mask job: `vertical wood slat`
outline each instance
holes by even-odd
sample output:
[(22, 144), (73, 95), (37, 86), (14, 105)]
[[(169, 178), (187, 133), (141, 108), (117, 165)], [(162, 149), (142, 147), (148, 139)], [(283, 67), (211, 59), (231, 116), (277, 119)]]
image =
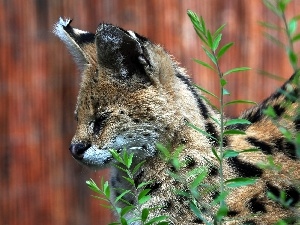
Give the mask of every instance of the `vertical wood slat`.
[[(191, 61), (191, 57), (206, 60), (198, 40), (186, 15), (186, 10), (191, 9), (204, 17), (210, 27), (215, 28), (227, 22), (224, 32), (224, 42), (234, 41), (235, 45), (221, 62), (224, 69), (240, 66), (247, 66), (280, 74), (287, 78), (292, 71), (282, 50), (267, 41), (262, 34), (263, 30), (256, 21), (265, 21), (280, 22), (262, 6), (261, 1), (219, 0), (202, 1), (186, 0), (168, 0), (164, 1), (154, 0), (143, 1), (135, 0), (119, 0), (57, 1), (12, 0), (0, 2), (0, 96), (1, 100), (0, 115), (0, 177), (0, 224), (18, 225), (41, 224), (47, 225), (58, 224), (108, 224), (110, 220), (110, 213), (99, 206), (99, 201), (90, 197), (91, 193), (84, 182), (91, 177), (96, 181), (103, 174), (107, 177), (108, 172), (91, 172), (77, 164), (71, 157), (67, 149), (76, 125), (73, 118), (73, 114), (80, 78), (74, 64), (62, 44), (50, 32), (59, 15), (74, 18), (73, 24), (82, 29), (94, 31), (99, 23), (104, 21), (119, 25), (138, 32), (161, 44), (181, 62), (193, 76), (195, 81), (214, 92), (218, 92), (215, 75)], [(241, 75), (231, 75), (228, 87), (232, 94), (230, 99), (239, 99), (243, 98), (259, 101), (278, 87), (281, 83), (259, 75), (255, 70)], [(288, 9), (290, 17), (300, 11), (300, 4), (295, 0)], [(236, 115), (246, 106), (236, 106), (228, 109), (228, 115)]]

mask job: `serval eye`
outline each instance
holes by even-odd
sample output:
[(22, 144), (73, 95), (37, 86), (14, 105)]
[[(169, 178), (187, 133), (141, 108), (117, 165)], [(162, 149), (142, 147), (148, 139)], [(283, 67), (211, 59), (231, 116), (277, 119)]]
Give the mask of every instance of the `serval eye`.
[(104, 113), (102, 114), (95, 119), (93, 129), (93, 133), (97, 135), (103, 128), (108, 117), (109, 117), (110, 113)]

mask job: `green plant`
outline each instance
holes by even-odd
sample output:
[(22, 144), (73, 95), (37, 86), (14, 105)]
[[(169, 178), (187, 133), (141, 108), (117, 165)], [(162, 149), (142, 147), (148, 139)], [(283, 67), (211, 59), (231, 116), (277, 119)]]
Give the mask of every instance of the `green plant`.
[(297, 33), (298, 22), (300, 19), (300, 14), (288, 20), (286, 16), (286, 11), (287, 7), (291, 0), (263, 0), (264, 5), (271, 11), (281, 19), (283, 26), (278, 26), (274, 24), (267, 22), (261, 22), (260, 24), (267, 28), (281, 32), (285, 33), (286, 40), (282, 41), (277, 38), (269, 33), (265, 33), (266, 37), (275, 43), (279, 46), (285, 48), (289, 59), (289, 61), (295, 72), (299, 69), (298, 60), (299, 55), (295, 52), (294, 43), (300, 40), (300, 33)]
[[(285, 41), (280, 40), (274, 36), (269, 33), (265, 33), (266, 37), (275, 43), (279, 46), (285, 49), (290, 63), (295, 73), (295, 75), (292, 83), (299, 89), (300, 87), (300, 83), (299, 58), (299, 54), (295, 50), (295, 44), (300, 41), (300, 32), (297, 33), (298, 24), (300, 19), (300, 15), (296, 15), (290, 19), (287, 19), (286, 12), (287, 7), (291, 0), (263, 0), (265, 6), (277, 16), (280, 18), (283, 24), (282, 26), (278, 26), (274, 24), (267, 22), (261, 22), (260, 24), (268, 29), (274, 30), (278, 32), (283, 32), (285, 35)], [(288, 129), (284, 126), (276, 122), (277, 116), (275, 111), (271, 106), (264, 111), (266, 115), (273, 119), (273, 122), (277, 125), (287, 141), (291, 143), (295, 146), (296, 150), (297, 157), (300, 158), (300, 135), (299, 131), (295, 136), (292, 135), (292, 131)], [(289, 107), (292, 103), (296, 101), (300, 102), (298, 94), (294, 90), (292, 85), (286, 90), (280, 90), (286, 97), (286, 101), (284, 107)], [(286, 119), (293, 120), (299, 120), (300, 115), (299, 108), (295, 115), (292, 116)]]
[[(104, 182), (102, 177), (101, 182), (99, 188), (97, 185), (92, 179), (86, 182), (89, 188), (93, 191), (99, 195), (93, 197), (103, 200), (109, 204), (102, 204), (103, 207), (108, 208), (112, 210), (116, 213), (118, 217), (118, 221), (108, 224), (111, 225), (128, 225), (135, 221), (139, 221), (141, 225), (165, 225), (169, 224), (166, 222), (167, 216), (158, 216), (153, 218), (149, 218), (149, 213), (153, 208), (142, 208), (142, 204), (146, 203), (151, 198), (148, 194), (150, 190), (145, 187), (152, 182), (145, 182), (137, 183), (134, 178), (136, 174), (145, 162), (143, 161), (133, 166), (133, 153), (129, 154), (125, 150), (121, 156), (116, 150), (111, 150), (112, 157), (118, 162), (113, 166), (125, 173), (123, 177), (128, 182), (131, 188), (129, 189), (117, 189), (120, 193), (112, 203), (111, 196), (111, 187), (107, 181)], [(134, 200), (132, 204), (124, 197), (130, 195)], [(126, 204), (124, 207), (118, 207), (116, 204), (120, 201)], [(126, 216), (130, 213), (132, 214), (129, 219)]]
[[(285, 33), (285, 40), (282, 41), (268, 33), (266, 33), (266, 37), (281, 47), (285, 49), (290, 63), (295, 73), (291, 84), (284, 90), (279, 90), (285, 97), (285, 102), (281, 104), (281, 107), (290, 108), (293, 103), (296, 102), (300, 103), (299, 95), (295, 89), (300, 89), (299, 54), (295, 50), (295, 45), (300, 39), (300, 33), (297, 32), (298, 23), (300, 19), (300, 15), (297, 15), (287, 20), (286, 14), (286, 10), (291, 0), (263, 0), (265, 6), (281, 19), (283, 26), (277, 26), (271, 23), (261, 22), (264, 27), (277, 31)], [(295, 132), (287, 127), (285, 123), (280, 123), (277, 121), (278, 117), (275, 108), (269, 107), (263, 111), (268, 116), (278, 128), (287, 142), (295, 147), (295, 157), (300, 158), (300, 132), (293, 133)], [(291, 205), (291, 199), (287, 199), (287, 195), (285, 191), (281, 189), (279, 196), (277, 196), (270, 192), (267, 192), (267, 196), (272, 200), (283, 206), (281, 207), (289, 208), (300, 213), (299, 210)], [(274, 164), (273, 157), (268, 157), (268, 163), (262, 163), (260, 166), (266, 169), (270, 169), (277, 172), (281, 171), (281, 165)], [(300, 115), (300, 110), (297, 108), (295, 114), (291, 115), (284, 115), (284, 119), (288, 121), (299, 121)], [(294, 186), (300, 190), (300, 181), (296, 179), (293, 179)], [(276, 225), (284, 225), (289, 224), (285, 221), (281, 220), (276, 223)], [(291, 170), (291, 174), (286, 174), (293, 178)], [(300, 218), (296, 218), (297, 222)]]
[[(191, 124), (188, 125), (210, 138), (213, 138), (218, 144), (218, 148), (212, 148), (212, 151), (219, 163), (219, 196), (213, 204), (219, 203), (219, 207), (215, 216), (215, 223), (221, 224), (223, 217), (227, 215), (228, 210), (225, 202), (225, 198), (228, 192), (231, 187), (238, 187), (255, 183), (256, 179), (254, 178), (237, 178), (229, 180), (224, 179), (223, 163), (225, 158), (236, 156), (236, 155), (242, 153), (231, 149), (225, 149), (223, 145), (225, 137), (229, 135), (242, 135), (246, 133), (238, 129), (230, 129), (230, 127), (240, 124), (251, 124), (247, 119), (231, 119), (227, 120), (224, 115), (224, 110), (227, 105), (242, 103), (254, 103), (254, 102), (243, 100), (238, 100), (227, 102), (224, 101), (224, 96), (230, 94), (226, 87), (227, 83), (226, 76), (236, 72), (239, 72), (251, 69), (247, 67), (239, 67), (223, 72), (220, 67), (219, 61), (226, 52), (232, 47), (233, 43), (231, 42), (219, 47), (222, 36), (222, 30), (224, 29), (225, 25), (220, 26), (213, 34), (207, 27), (203, 18), (198, 16), (189, 9), (188, 14), (196, 32), (202, 43), (202, 48), (212, 63), (212, 65), (201, 60), (195, 59), (194, 61), (207, 68), (214, 71), (218, 75), (220, 87), (220, 95), (216, 96), (203, 88), (199, 89), (218, 99), (219, 105), (215, 107), (219, 110), (220, 118), (211, 118), (218, 126), (220, 130), (219, 138), (217, 139), (203, 130)], [(193, 209), (194, 212), (200, 212), (200, 209)], [(199, 217), (199, 213), (195, 214)]]

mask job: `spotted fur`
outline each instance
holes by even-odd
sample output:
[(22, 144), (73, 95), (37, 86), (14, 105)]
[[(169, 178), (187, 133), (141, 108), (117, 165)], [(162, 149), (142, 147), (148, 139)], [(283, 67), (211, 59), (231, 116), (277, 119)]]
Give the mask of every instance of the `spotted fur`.
[[(211, 118), (219, 118), (218, 114), (202, 99), (186, 73), (163, 48), (152, 43), (147, 39), (132, 31), (127, 31), (109, 24), (101, 23), (94, 34), (70, 27), (71, 20), (61, 20), (54, 26), (54, 32), (66, 45), (83, 75), (75, 112), (78, 123), (77, 129), (71, 143), (70, 150), (74, 158), (83, 164), (93, 169), (100, 169), (116, 163), (108, 150), (115, 149), (120, 152), (125, 151), (135, 154), (134, 165), (145, 159), (147, 161), (135, 179), (139, 181), (154, 181), (150, 186), (152, 199), (142, 207), (158, 206), (157, 210), (152, 211), (150, 216), (161, 215), (168, 215), (170, 224), (203, 224), (202, 220), (196, 217), (188, 205), (188, 198), (174, 194), (174, 188), (187, 189), (182, 183), (176, 181), (166, 173), (170, 166), (159, 157), (155, 143), (169, 144), (173, 149), (184, 143), (184, 149), (178, 157), (187, 164), (177, 172), (183, 175), (190, 170), (204, 166), (209, 169), (206, 182), (213, 184), (218, 182), (219, 165), (211, 149), (219, 147), (215, 140), (219, 138), (219, 127)], [(233, 135), (225, 138), (224, 148), (240, 151), (253, 148), (257, 150), (226, 159), (224, 163), (224, 179), (239, 177), (254, 177), (259, 178), (254, 185), (234, 189), (226, 199), (229, 209), (228, 215), (223, 224), (252, 224), (261, 225), (272, 224), (281, 219), (293, 219), (299, 212), (299, 177), (300, 166), (294, 145), (287, 141), (279, 130), (277, 125), (283, 125), (294, 133), (299, 130), (299, 118), (297, 114), (299, 95), (297, 86), (291, 81), (299, 81), (299, 76), (295, 75), (276, 92), (260, 104), (244, 112), (240, 117), (249, 120), (253, 124), (230, 127), (245, 131), (247, 135)], [(202, 195), (200, 205), (204, 218), (209, 221), (213, 221), (212, 215), (217, 208), (206, 209), (211, 202), (219, 194), (216, 189)], [(121, 171), (112, 168), (110, 184), (115, 188), (131, 188), (124, 179)], [(283, 189), (293, 208), (287, 209), (266, 196), (268, 191), (277, 197)], [(269, 156), (273, 157), (275, 163), (282, 166), (280, 171), (259, 168), (258, 163), (267, 162)], [(276, 125), (262, 111), (272, 105), (276, 114)], [(187, 126), (188, 121), (210, 134), (213, 138), (208, 137)], [(113, 191), (113, 198), (118, 195), (117, 191)], [(134, 199), (127, 197), (128, 201), (134, 203)]]

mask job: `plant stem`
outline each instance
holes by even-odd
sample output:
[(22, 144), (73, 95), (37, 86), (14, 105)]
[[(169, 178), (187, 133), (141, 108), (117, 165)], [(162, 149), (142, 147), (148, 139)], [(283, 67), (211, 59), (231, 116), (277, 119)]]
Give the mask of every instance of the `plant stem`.
[[(291, 34), (288, 26), (287, 20), (285, 14), (285, 13), (283, 10), (281, 13), (281, 17), (284, 23), (285, 29), (284, 28), (288, 41), (288, 45), (287, 47), (290, 52), (294, 53), (294, 48), (293, 43), (291, 38)], [(293, 68), (294, 72), (296, 72), (298, 67), (297, 64), (297, 63), (290, 62)]]
[[(219, 165), (219, 170), (220, 186), (219, 188), (220, 194), (224, 192), (224, 184), (223, 165), (223, 150), (224, 126), (224, 90), (223, 92), (224, 87), (221, 84), (221, 79), (223, 79), (223, 74), (221, 71), (218, 60), (215, 61), (217, 61), (216, 66), (219, 78), (220, 90), (220, 95), (219, 99), (220, 105), (220, 124), (219, 151), (219, 159), (220, 157)], [(225, 201), (223, 199), (220, 203), (220, 207), (222, 207), (225, 205)], [(216, 52), (214, 51), (212, 51), (213, 54), (216, 59), (217, 59)], [(221, 225), (222, 223), (222, 219), (219, 223)]]
[(219, 143), (220, 159), (221, 159), (220, 162), (220, 184), (221, 182), (220, 188), (220, 192), (223, 193), (224, 191), (224, 184), (223, 167), (223, 142), (224, 124), (224, 99), (223, 88), (221, 85), (220, 92), (221, 90), (220, 97), (220, 131), (220, 145)]

